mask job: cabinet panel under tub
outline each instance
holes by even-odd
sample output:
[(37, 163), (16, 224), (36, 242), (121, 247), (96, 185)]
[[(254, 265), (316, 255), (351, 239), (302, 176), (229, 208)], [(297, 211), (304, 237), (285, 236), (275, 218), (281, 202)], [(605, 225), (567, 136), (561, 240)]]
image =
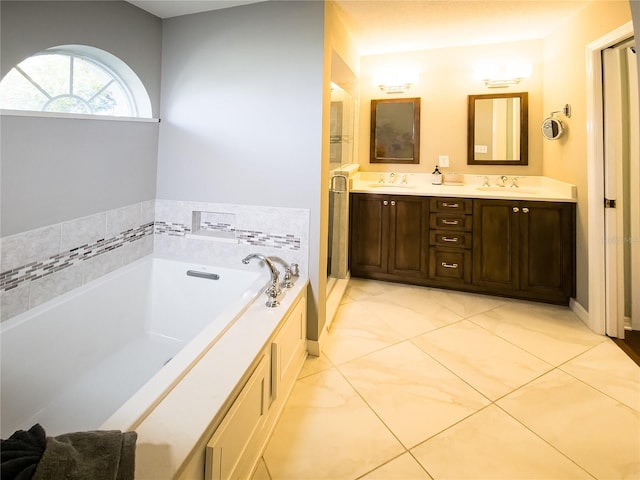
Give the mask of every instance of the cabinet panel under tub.
[(245, 467), (242, 461), (246, 452), (250, 451), (254, 445), (255, 434), (263, 424), (268, 407), (269, 381), (269, 364), (267, 356), (263, 356), (226, 416), (207, 445), (206, 451), (205, 480), (219, 480), (244, 477), (241, 473)]

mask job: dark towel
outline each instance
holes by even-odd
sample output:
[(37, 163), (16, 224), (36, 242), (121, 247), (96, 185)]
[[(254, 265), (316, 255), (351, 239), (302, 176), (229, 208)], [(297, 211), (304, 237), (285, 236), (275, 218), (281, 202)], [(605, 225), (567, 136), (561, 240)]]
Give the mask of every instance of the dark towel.
[(47, 437), (46, 448), (34, 474), (33, 480), (133, 480), (135, 467), (135, 444), (138, 436), (135, 432), (105, 431), (91, 431), (65, 434), (54, 437)]
[(35, 424), (29, 431), (19, 430), (12, 434), (8, 439), (0, 441), (0, 478), (3, 480), (31, 480), (38, 464), (45, 450), (46, 444), (46, 434), (43, 428), (39, 424)]

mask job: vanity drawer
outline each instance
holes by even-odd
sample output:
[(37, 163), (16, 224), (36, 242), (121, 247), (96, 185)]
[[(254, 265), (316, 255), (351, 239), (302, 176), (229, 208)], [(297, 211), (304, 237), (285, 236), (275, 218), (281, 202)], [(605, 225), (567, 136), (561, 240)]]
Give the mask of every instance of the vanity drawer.
[(461, 250), (446, 249), (432, 247), (430, 250), (429, 261), (429, 278), (447, 283), (471, 283), (471, 252), (467, 250)]
[(430, 213), (430, 228), (434, 229), (472, 231), (472, 215), (441, 213)]
[(473, 200), (466, 198), (456, 198), (434, 197), (430, 199), (430, 212), (453, 212), (466, 214), (472, 212)]
[(430, 230), (430, 245), (435, 246), (460, 248), (464, 248), (468, 249), (472, 248), (472, 234), (468, 232), (450, 231), (440, 230)]

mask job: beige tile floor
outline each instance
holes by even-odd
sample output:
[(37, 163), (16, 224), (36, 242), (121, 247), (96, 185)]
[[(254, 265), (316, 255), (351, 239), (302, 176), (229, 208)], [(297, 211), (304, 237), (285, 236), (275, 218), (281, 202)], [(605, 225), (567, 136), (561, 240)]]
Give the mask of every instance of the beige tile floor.
[(323, 347), (322, 356), (308, 358), (254, 475), (253, 480), (329, 480), (518, 479), (640, 479), (640, 368), (607, 338), (593, 333), (567, 308), (442, 290), (352, 279)]

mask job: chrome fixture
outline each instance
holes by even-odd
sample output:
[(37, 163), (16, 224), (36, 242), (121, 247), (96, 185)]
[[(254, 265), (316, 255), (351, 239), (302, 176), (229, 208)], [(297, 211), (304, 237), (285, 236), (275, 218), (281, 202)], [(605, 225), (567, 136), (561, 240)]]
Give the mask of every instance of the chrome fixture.
[(403, 174), (401, 180), (401, 184), (408, 184), (408, 176), (407, 174)]
[(478, 70), (477, 74), (488, 88), (503, 88), (520, 83), (523, 79), (531, 76), (532, 72), (532, 65), (519, 63), (503, 64), (504, 65), (492, 64), (486, 64), (481, 66)]
[(380, 174), (378, 182), (379, 184), (383, 184), (385, 183), (384, 179), (384, 175), (382, 174)]
[(511, 188), (519, 188), (519, 186), (518, 181), (520, 177), (516, 176), (515, 175), (512, 179)]
[(373, 82), (380, 90), (388, 94), (392, 94), (403, 93), (412, 87), (418, 80), (418, 72), (412, 69), (395, 69), (391, 70), (378, 71), (373, 76)]
[(392, 171), (389, 175), (389, 182), (390, 184), (394, 184), (396, 181), (396, 174), (393, 172)]
[(284, 276), (283, 280), (280, 285), (283, 288), (292, 288), (294, 285), (294, 277), (297, 278), (299, 277), (299, 266), (297, 263), (293, 263), (289, 264), (285, 261), (279, 257), (271, 256), (270, 259), (274, 262), (280, 263), (284, 268)]
[(505, 187), (508, 179), (508, 177), (504, 175), (503, 175), (499, 177), (499, 183), (496, 185), (500, 187)]
[(484, 176), (483, 178), (483, 182), (482, 186), (485, 187), (489, 187), (490, 185), (488, 176)]
[(285, 268), (285, 272), (283, 280), (281, 284), (282, 288), (292, 288), (294, 285), (293, 278), (299, 277), (299, 267), (297, 263), (293, 263), (286, 267)]
[(270, 270), (271, 276), (271, 281), (270, 286), (266, 289), (265, 293), (269, 298), (266, 303), (266, 306), (271, 308), (279, 306), (279, 302), (277, 299), (282, 292), (279, 280), (279, 272), (272, 259), (261, 254), (251, 254), (242, 259), (242, 264), (249, 264), (252, 258), (256, 258), (263, 261), (267, 265)]
[(566, 118), (571, 118), (571, 108), (569, 104), (565, 104), (562, 110), (554, 111), (543, 121), (541, 129), (544, 137), (549, 140), (556, 140), (561, 137), (564, 132), (564, 126), (562, 122), (559, 118), (554, 117), (555, 113), (556, 114), (562, 113)]

